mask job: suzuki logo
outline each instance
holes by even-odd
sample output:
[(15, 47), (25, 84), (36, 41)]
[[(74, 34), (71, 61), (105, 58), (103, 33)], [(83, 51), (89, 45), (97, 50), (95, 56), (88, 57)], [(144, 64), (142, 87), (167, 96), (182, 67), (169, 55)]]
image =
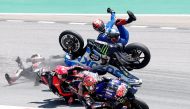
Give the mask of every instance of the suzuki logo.
[[(83, 57), (77, 60), (84, 65), (92, 68), (98, 66), (96, 65), (101, 65), (99, 64), (98, 63), (93, 61), (94, 60), (91, 60), (86, 57)], [(112, 73), (110, 74), (117, 75), (117, 76), (123, 73), (115, 67), (110, 65), (107, 66), (103, 67), (103, 69), (107, 72)]]
[(91, 67), (91, 68), (97, 66), (99, 64), (95, 62), (94, 62), (91, 60), (89, 60), (85, 57), (78, 62), (80, 62), (85, 65)]

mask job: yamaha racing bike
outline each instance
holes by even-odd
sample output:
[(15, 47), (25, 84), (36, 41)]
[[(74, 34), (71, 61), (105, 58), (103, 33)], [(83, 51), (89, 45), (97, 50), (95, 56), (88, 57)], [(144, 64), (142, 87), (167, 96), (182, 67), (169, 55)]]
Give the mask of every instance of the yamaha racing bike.
[[(115, 79), (103, 77), (100, 77), (96, 76), (93, 72), (85, 71), (84, 71), (80, 73), (87, 74), (89, 74), (86, 76), (92, 75), (94, 76), (90, 76), (98, 79), (99, 77), (99, 81), (96, 84), (93, 92), (89, 93), (90, 96), (89, 97), (85, 99), (83, 95), (79, 94), (80, 92), (78, 88), (78, 90), (70, 84), (69, 87), (69, 88), (74, 94), (78, 95), (79, 100), (82, 101), (83, 105), (89, 108), (86, 108), (88, 109), (92, 108), (93, 109), (149, 109), (148, 105), (143, 101), (135, 97), (136, 91), (137, 93), (137, 88), (141, 86), (140, 85), (128, 84), (119, 79)], [(85, 96), (88, 92), (88, 91), (86, 92), (84, 88), (84, 90)], [(83, 81), (80, 82), (83, 84)], [(84, 72), (86, 73), (83, 73)], [(90, 105), (90, 108), (89, 107)]]

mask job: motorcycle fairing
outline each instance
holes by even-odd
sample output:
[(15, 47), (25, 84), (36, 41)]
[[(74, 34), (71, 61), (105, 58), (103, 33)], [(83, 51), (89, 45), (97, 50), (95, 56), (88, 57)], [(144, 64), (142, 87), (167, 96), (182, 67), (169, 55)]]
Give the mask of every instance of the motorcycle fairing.
[[(126, 81), (129, 81), (134, 79), (139, 80), (139, 78), (135, 77), (137, 76), (132, 75), (128, 72), (124, 73), (126, 72), (120, 70), (116, 67), (112, 65), (101, 65), (102, 61), (101, 63), (101, 60), (96, 61), (91, 59), (90, 56), (91, 52), (92, 53), (89, 47), (87, 47), (86, 50), (85, 54), (83, 56), (79, 56), (78, 58), (73, 60), (71, 59), (69, 54), (66, 54), (64, 58), (66, 60), (64, 60), (66, 65), (68, 66), (79, 65), (83, 66), (87, 66), (93, 69), (101, 69), (103, 71), (108, 72), (113, 75), (119, 78), (121, 78)], [(97, 51), (96, 54), (94, 55), (98, 55), (97, 53), (98, 53)], [(93, 51), (95, 51), (94, 49)]]

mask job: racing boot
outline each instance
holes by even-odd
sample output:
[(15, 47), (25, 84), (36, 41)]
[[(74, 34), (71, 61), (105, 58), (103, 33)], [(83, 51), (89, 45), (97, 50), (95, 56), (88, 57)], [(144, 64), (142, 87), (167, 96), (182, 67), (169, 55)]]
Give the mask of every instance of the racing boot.
[(126, 22), (129, 24), (130, 23), (134, 21), (136, 21), (136, 16), (132, 13), (134, 12), (128, 11), (127, 12), (127, 13), (129, 17)]
[(136, 17), (131, 11), (127, 11), (127, 13), (129, 17), (128, 19), (117, 19), (115, 24), (118, 25), (116, 26), (128, 24), (134, 21), (136, 21)]
[(24, 69), (24, 67), (20, 57), (18, 56), (15, 61), (17, 62), (19, 68)]
[(6, 72), (5, 77), (9, 85), (12, 85), (12, 82), (10, 77)]
[(20, 78), (23, 71), (23, 69), (19, 69), (17, 70), (15, 75), (11, 77), (10, 77), (6, 72), (5, 77), (8, 82), (10, 86), (11, 85), (17, 80)]

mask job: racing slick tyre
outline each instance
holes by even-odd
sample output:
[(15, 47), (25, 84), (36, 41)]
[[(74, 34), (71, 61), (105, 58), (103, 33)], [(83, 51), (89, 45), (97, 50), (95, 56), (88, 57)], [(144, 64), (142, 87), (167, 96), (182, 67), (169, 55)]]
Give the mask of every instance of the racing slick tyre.
[(129, 109), (149, 109), (149, 106), (143, 101), (136, 98), (131, 102), (131, 108)]
[(74, 56), (74, 57), (78, 57), (78, 56), (80, 52), (83, 48), (84, 44), (84, 41), (80, 34), (77, 33), (73, 31), (69, 30), (66, 30), (62, 32), (59, 37), (59, 43), (63, 50), (68, 53)]
[(140, 43), (132, 43), (127, 45), (126, 45), (124, 49), (127, 54), (127, 57), (131, 64), (129, 66), (133, 69), (139, 69), (144, 67), (149, 63), (151, 56), (149, 49), (144, 45)]

